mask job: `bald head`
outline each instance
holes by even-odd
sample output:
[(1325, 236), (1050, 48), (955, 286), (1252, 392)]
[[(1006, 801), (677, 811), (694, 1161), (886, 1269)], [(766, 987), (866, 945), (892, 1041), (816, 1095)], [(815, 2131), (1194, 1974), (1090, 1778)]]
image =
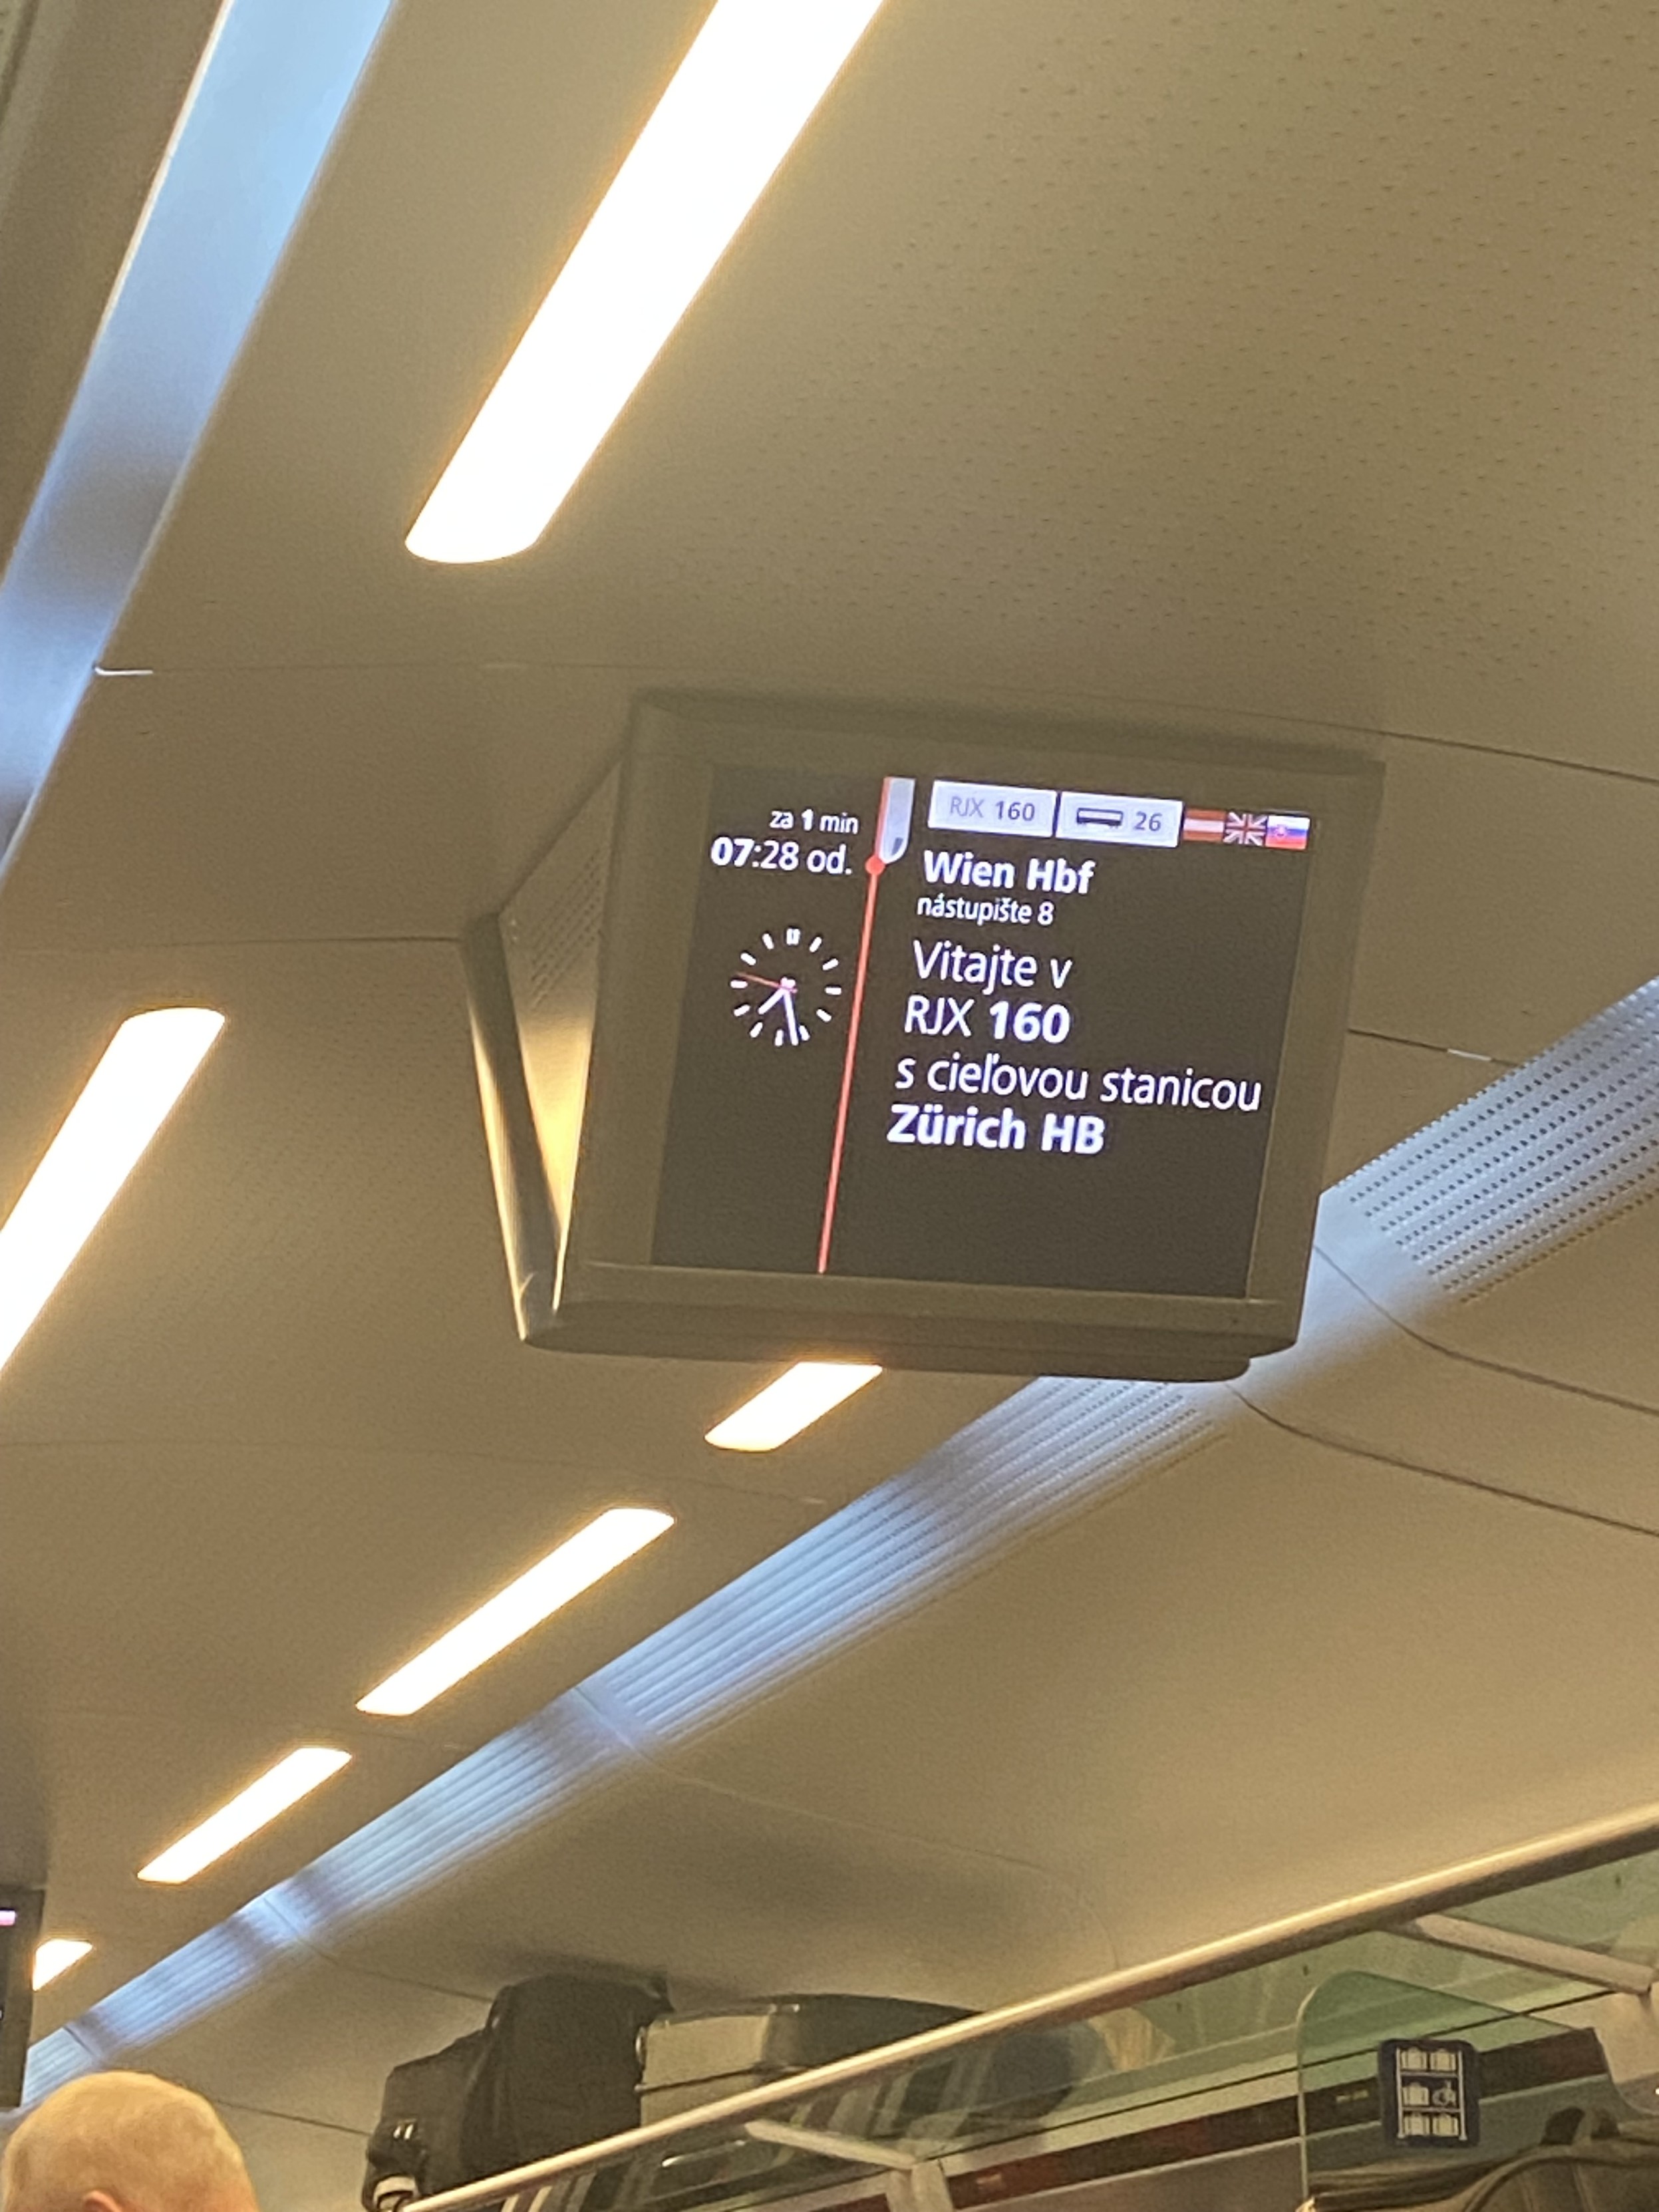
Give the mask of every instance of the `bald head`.
[(13, 2132), (0, 2165), (0, 2212), (258, 2212), (241, 2154), (208, 2103), (192, 2093), (149, 2075), (112, 2071), (71, 2082), (44, 2100)]

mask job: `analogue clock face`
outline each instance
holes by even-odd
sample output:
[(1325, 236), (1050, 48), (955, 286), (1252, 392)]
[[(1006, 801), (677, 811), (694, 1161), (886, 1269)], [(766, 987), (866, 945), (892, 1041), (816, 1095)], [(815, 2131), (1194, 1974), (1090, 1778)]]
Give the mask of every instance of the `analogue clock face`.
[(841, 957), (819, 933), (793, 925), (764, 933), (738, 955), (730, 980), (732, 1016), (751, 1040), (779, 1048), (803, 1047), (831, 1033), (845, 1000), (846, 988)]

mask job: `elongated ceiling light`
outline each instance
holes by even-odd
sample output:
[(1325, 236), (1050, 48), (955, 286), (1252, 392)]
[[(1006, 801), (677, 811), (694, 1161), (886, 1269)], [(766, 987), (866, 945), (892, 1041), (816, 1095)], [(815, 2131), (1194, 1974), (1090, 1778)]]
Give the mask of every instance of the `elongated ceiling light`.
[(134, 1016), (122, 1024), (0, 1231), (0, 1368), (9, 1358), (181, 1095), (223, 1025), (223, 1016), (204, 1009), (174, 1006)]
[(414, 1713), (539, 1624), (670, 1528), (673, 1516), (651, 1509), (621, 1508), (601, 1514), (357, 1701), (360, 1712), (401, 1717)]
[(44, 1988), (89, 1954), (94, 1947), (88, 1941), (60, 1937), (48, 1939), (40, 1943), (35, 1951), (33, 1969), (33, 1988), (37, 1991)]
[(409, 550), (431, 562), (468, 562), (498, 559), (528, 548), (541, 535), (715, 265), (881, 5), (881, 0), (718, 0), (408, 535)]
[(799, 1362), (707, 1433), (706, 1442), (725, 1449), (759, 1452), (776, 1449), (877, 1377), (884, 1370), (878, 1365)]
[(306, 1746), (288, 1755), (140, 1870), (140, 1880), (174, 1885), (189, 1880), (267, 1825), (349, 1762), (350, 1753), (333, 1748)]

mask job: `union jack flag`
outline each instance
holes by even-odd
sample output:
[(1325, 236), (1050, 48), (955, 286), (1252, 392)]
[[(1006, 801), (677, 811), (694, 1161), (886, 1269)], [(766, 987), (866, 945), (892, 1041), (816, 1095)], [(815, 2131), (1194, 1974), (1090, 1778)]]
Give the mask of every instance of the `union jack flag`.
[(1264, 846), (1267, 843), (1267, 815), (1229, 811), (1226, 815), (1222, 834), (1222, 842), (1239, 845)]

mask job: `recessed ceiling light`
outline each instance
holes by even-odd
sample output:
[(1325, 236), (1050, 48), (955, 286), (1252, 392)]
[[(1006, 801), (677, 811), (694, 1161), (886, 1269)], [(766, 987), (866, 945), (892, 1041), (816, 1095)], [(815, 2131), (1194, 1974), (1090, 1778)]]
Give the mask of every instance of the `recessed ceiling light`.
[(776, 1449), (882, 1373), (878, 1365), (799, 1362), (708, 1431), (705, 1441), (721, 1449), (756, 1452)]
[(307, 1747), (293, 1752), (140, 1870), (140, 1880), (170, 1884), (187, 1881), (265, 1826), (350, 1761), (350, 1753), (329, 1747)]
[(525, 550), (541, 535), (798, 137), (880, 6), (882, 0), (718, 0), (408, 535), (408, 549), (423, 559), (447, 562), (487, 562)]
[(174, 1006), (135, 1016), (123, 1022), (0, 1231), (0, 1367), (9, 1358), (179, 1097), (223, 1025), (223, 1016), (204, 1009)]
[(93, 1948), (89, 1942), (77, 1939), (50, 1938), (40, 1942), (36, 1948), (33, 1971), (33, 1987), (38, 1992), (89, 1954)]
[(536, 1626), (673, 1525), (670, 1514), (649, 1509), (623, 1508), (604, 1512), (357, 1701), (360, 1712), (400, 1717), (412, 1714)]

